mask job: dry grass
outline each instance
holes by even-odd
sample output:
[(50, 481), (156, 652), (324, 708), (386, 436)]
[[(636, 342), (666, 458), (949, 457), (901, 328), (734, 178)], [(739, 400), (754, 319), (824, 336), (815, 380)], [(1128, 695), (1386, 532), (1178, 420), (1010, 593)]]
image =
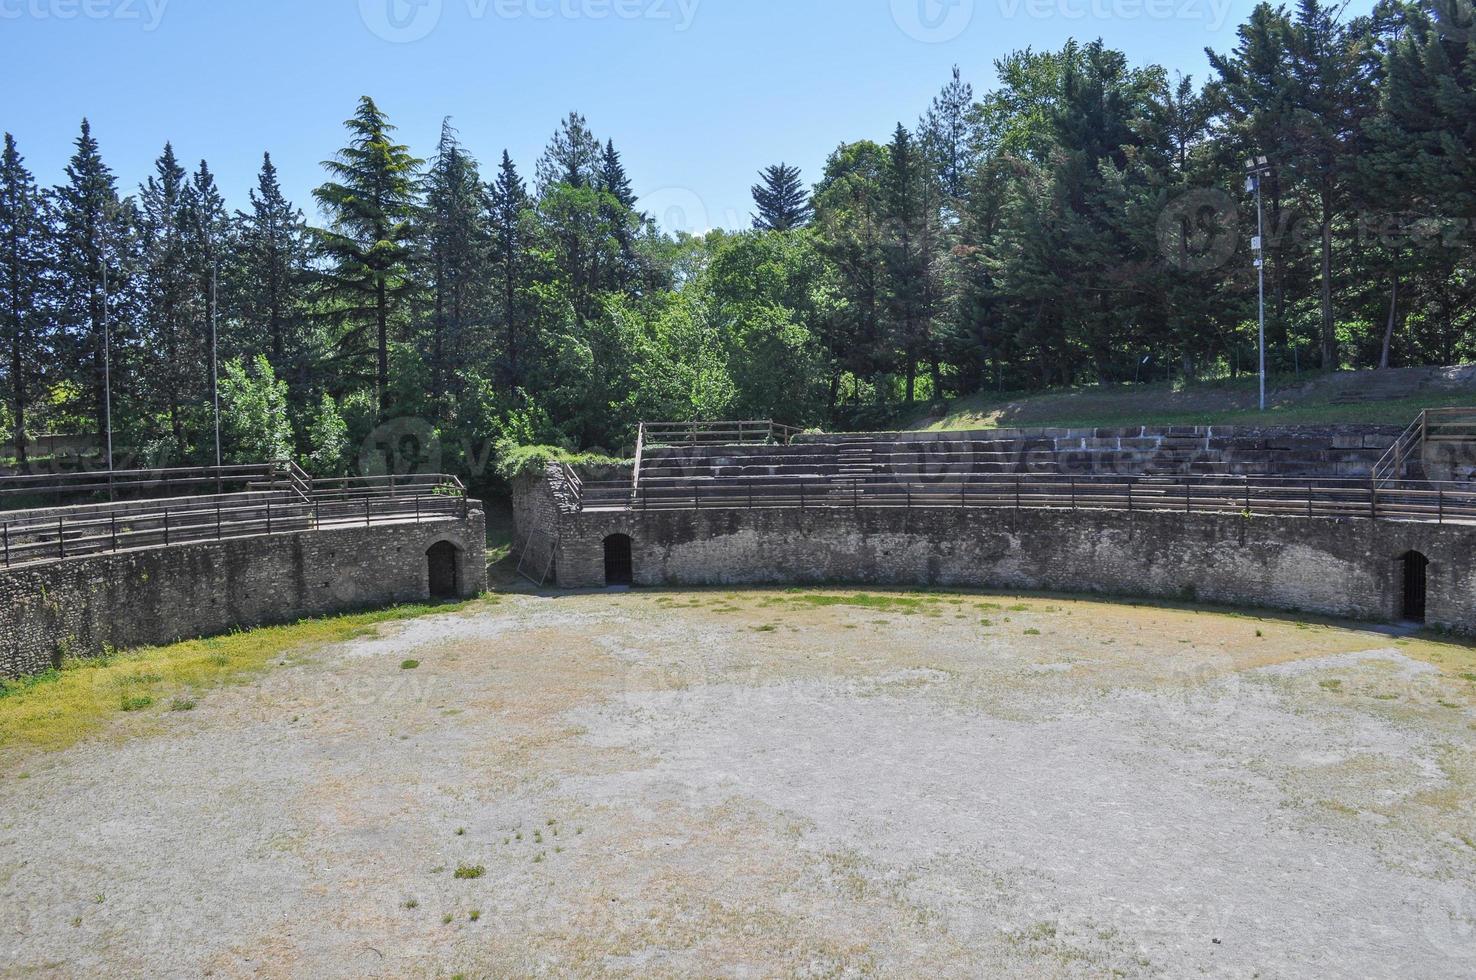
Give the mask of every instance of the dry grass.
[(220, 685), (244, 682), (284, 657), (374, 633), (382, 625), (459, 608), (445, 605), (414, 605), (373, 612), (313, 620), (113, 655), (98, 660), (69, 660), (58, 670), (0, 686), (0, 751), (23, 747), (53, 750), (65, 748), (100, 731), (123, 715), (146, 715), (194, 709), (199, 694)]

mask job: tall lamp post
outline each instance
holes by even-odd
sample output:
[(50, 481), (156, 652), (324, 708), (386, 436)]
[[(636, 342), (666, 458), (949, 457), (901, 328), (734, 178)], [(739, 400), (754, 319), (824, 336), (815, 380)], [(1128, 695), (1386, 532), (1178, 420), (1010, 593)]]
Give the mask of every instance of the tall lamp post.
[[(114, 469), (113, 438), (111, 412), (111, 347), (110, 332), (107, 257), (104, 251), (99, 260), (101, 285), (101, 310), (103, 333), (104, 415), (106, 467), (110, 477)], [(112, 482), (110, 478), (110, 500)]]
[(211, 382), (214, 423), (215, 462), (218, 480), (222, 463), (218, 363), (218, 285), (219, 261), (212, 266), (210, 309)]
[(1265, 284), (1264, 218), (1262, 182), (1273, 171), (1266, 156), (1258, 156), (1247, 163), (1247, 192), (1254, 192), (1257, 206), (1257, 232), (1252, 245), (1259, 282), (1259, 352), (1260, 410), (1265, 413), (1267, 406), (1267, 361), (1266, 338)]

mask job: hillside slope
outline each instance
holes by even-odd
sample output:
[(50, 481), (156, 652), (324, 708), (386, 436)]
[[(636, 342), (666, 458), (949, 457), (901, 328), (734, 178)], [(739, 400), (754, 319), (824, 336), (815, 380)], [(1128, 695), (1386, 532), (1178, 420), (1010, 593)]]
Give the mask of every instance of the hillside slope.
[(941, 430), (1052, 426), (1165, 425), (1169, 424), (1230, 425), (1358, 422), (1384, 424), (1408, 424), (1424, 409), (1476, 405), (1476, 365), (1446, 368), (1413, 368), (1272, 379), (1267, 413), (1258, 411), (1258, 387), (1255, 377), (1185, 386), (1164, 384), (1074, 388), (1029, 395), (983, 394), (952, 403), (946, 414), (917, 418), (904, 428)]

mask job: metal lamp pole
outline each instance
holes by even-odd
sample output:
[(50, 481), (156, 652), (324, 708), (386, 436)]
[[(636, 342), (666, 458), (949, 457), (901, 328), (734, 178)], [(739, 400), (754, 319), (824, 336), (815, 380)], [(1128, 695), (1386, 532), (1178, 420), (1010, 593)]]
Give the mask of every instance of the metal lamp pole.
[(1258, 275), (1259, 309), (1259, 361), (1260, 411), (1265, 412), (1267, 408), (1267, 360), (1266, 337), (1265, 285), (1264, 220), (1262, 181), (1272, 171), (1268, 161), (1264, 155), (1247, 162), (1247, 191), (1255, 192), (1257, 211), (1257, 233), (1252, 245)]
[(212, 266), (211, 296), (210, 300), (211, 304), (210, 316), (211, 322), (211, 382), (214, 419), (215, 463), (218, 471), (222, 464), (221, 438), (220, 431), (220, 408), (218, 382), (218, 327), (217, 323), (218, 301), (218, 281), (219, 261)]
[(111, 474), (114, 468), (113, 439), (111, 411), (110, 355), (111, 353), (107, 267), (105, 248), (100, 257), (102, 300), (103, 350), (105, 393), (104, 405), (105, 425), (105, 447), (107, 471)]

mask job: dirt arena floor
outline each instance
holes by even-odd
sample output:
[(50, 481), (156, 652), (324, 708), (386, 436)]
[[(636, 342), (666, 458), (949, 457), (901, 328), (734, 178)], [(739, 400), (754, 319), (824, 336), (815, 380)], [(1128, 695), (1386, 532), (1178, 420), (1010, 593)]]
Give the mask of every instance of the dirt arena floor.
[(121, 715), (103, 732), (65, 750), (10, 753), (0, 783), (0, 975), (21, 977), (980, 976), (1468, 977), (1476, 974), (1476, 652), (1469, 647), (1294, 620), (1032, 597), (753, 591), (502, 598), (380, 629), (378, 635), (290, 654), (250, 681), (201, 692), (196, 710)]

